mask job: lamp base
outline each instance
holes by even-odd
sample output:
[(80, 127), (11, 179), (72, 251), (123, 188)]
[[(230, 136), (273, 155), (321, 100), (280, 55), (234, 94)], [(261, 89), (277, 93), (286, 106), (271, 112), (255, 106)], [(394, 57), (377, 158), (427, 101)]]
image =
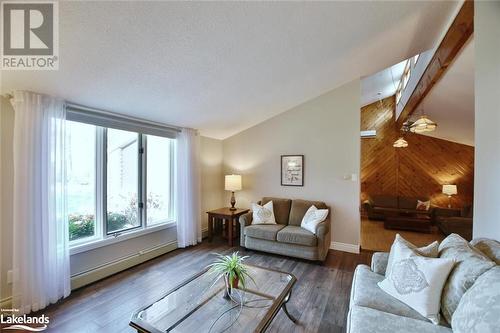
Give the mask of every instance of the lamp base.
[(230, 210), (232, 211), (235, 211), (236, 210), (235, 205), (236, 201), (235, 200), (234, 191), (232, 191), (231, 199), (230, 204), (231, 202), (231, 206)]

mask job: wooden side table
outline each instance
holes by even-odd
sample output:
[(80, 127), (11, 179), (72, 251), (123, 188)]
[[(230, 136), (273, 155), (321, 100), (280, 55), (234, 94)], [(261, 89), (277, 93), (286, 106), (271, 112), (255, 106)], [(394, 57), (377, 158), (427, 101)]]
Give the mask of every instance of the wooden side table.
[(208, 216), (208, 237), (209, 241), (212, 241), (212, 237), (213, 231), (214, 226), (213, 225), (216, 219), (221, 219), (228, 222), (228, 242), (229, 246), (233, 246), (233, 223), (235, 220), (237, 224), (240, 216), (249, 212), (249, 209), (240, 209), (232, 210), (228, 207), (221, 208), (207, 212)]

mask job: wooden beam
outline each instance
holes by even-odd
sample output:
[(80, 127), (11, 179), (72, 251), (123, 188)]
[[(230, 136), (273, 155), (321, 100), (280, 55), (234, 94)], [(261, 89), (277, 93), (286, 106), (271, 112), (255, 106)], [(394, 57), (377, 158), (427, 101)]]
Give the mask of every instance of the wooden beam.
[(400, 128), (403, 124), (412, 114), (438, 81), (443, 76), (462, 48), (473, 34), (474, 28), (474, 0), (466, 0), (447, 32), (420, 79), (397, 121), (397, 128)]

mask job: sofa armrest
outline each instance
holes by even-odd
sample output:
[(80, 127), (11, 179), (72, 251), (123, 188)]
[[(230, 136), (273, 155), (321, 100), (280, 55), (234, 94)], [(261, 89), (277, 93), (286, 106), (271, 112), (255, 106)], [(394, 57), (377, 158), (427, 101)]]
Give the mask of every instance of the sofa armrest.
[(327, 218), (316, 226), (316, 236), (318, 240), (318, 256), (320, 261), (324, 261), (327, 257), (331, 242), (331, 226), (330, 213)]
[(373, 204), (371, 200), (365, 200), (362, 204), (363, 209), (367, 212), (370, 212), (371, 213), (373, 206)]
[(252, 223), (253, 215), (251, 211), (247, 213), (240, 216), (239, 220), (240, 226), (240, 244), (243, 248), (245, 245), (245, 239), (244, 232), (244, 228)]
[(323, 221), (316, 226), (315, 234), (317, 237), (322, 239), (329, 231), (330, 227), (330, 223), (331, 224), (329, 219), (327, 219)]
[(241, 228), (247, 226), (251, 224), (253, 219), (253, 214), (250, 210), (250, 212), (244, 214), (240, 216), (239, 220)]
[(376, 273), (379, 274), (384, 275), (386, 271), (387, 266), (389, 257), (389, 253), (387, 252), (375, 252), (372, 257), (371, 266), (371, 270)]

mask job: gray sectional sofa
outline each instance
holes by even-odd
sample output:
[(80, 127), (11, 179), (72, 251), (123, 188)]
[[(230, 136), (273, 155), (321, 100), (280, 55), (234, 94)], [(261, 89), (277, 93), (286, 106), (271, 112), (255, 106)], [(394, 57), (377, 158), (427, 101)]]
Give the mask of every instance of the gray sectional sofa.
[(410, 307), (389, 295), (379, 288), (377, 283), (383, 281), (388, 259), (388, 253), (377, 252), (373, 255), (371, 267), (360, 265), (355, 269), (351, 293), (349, 314), (347, 320), (347, 333), (380, 333), (384, 332), (399, 333), (488, 333), (500, 332), (500, 243), (494, 240), (486, 239), (475, 239), (469, 243), (455, 233), (445, 238), (439, 247), (439, 257), (454, 258), (456, 263), (447, 280), (441, 298), (441, 309), (442, 317), (440, 325), (433, 324)]
[(323, 261), (326, 259), (330, 245), (330, 211), (326, 220), (322, 222), (317, 226), (315, 234), (300, 227), (302, 219), (309, 208), (313, 205), (320, 209), (328, 209), (328, 207), (324, 202), (295, 199), (296, 200), (269, 197), (265, 197), (258, 203), (264, 205), (270, 201), (273, 201), (273, 205), (274, 213), (277, 224), (273, 225), (252, 225), (252, 211), (240, 217), (240, 240), (241, 246), (250, 249), (289, 256), (305, 259)]

